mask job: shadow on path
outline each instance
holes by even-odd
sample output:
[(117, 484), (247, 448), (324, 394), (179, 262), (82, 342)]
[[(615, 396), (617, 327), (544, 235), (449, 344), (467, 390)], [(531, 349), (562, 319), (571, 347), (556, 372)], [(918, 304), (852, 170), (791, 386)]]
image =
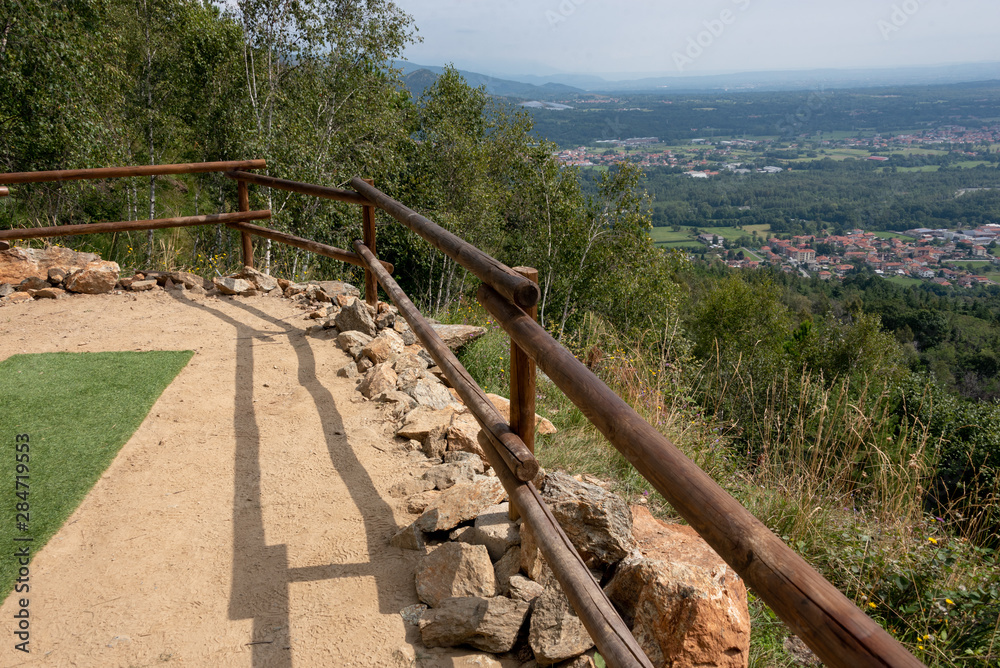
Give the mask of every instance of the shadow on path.
[(234, 554), (229, 616), (232, 620), (253, 619), (251, 643), (253, 668), (289, 668), (292, 664), (289, 630), (289, 583), (348, 577), (369, 576), (374, 578), (381, 614), (395, 613), (398, 594), (380, 581), (370, 562), (351, 564), (331, 564), (289, 569), (286, 544), (268, 545), (265, 536), (261, 491), (261, 436), (253, 401), (254, 375), (254, 342), (286, 337), (296, 354), (298, 383), (310, 393), (321, 422), (329, 456), (362, 517), (369, 556), (387, 549), (387, 537), (397, 529), (391, 507), (378, 494), (371, 479), (348, 442), (342, 419), (332, 395), (317, 378), (315, 355), (304, 332), (244, 302), (233, 300), (229, 304), (262, 321), (278, 327), (280, 332), (252, 327), (209, 305), (183, 296), (176, 291), (166, 290), (168, 294), (183, 304), (203, 311), (233, 326), (236, 339), (234, 426), (236, 445), (233, 511), (233, 544)]

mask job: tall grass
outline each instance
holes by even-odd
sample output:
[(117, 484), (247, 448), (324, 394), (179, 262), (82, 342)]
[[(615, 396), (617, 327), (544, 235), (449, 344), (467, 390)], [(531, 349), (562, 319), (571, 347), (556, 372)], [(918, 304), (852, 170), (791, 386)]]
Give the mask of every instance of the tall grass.
[[(928, 514), (926, 503), (943, 442), (918, 421), (900, 419), (895, 387), (877, 378), (830, 379), (807, 373), (755, 379), (746, 368), (721, 368), (719, 360), (695, 361), (677, 323), (654, 336), (648, 332), (641, 345), (624, 338), (598, 318), (589, 318), (566, 344), (602, 379), (716, 481), (855, 602), (930, 665), (951, 666), (1000, 662), (1000, 643), (995, 642), (1000, 618), (1000, 573), (991, 550), (977, 547), (962, 534), (959, 526)], [(542, 466), (595, 475), (611, 481), (614, 489), (632, 503), (647, 503), (657, 515), (679, 519), (671, 507), (600, 434), (552, 383), (540, 375), (537, 409), (560, 428), (556, 435), (539, 438), (535, 447)], [(506, 395), (509, 342), (504, 333), (475, 307), (466, 305), (445, 317), (489, 327), (486, 336), (464, 350), (461, 358), (482, 386)], [(757, 597), (752, 595), (752, 665), (783, 665), (787, 661), (780, 624)], [(997, 507), (965, 510), (988, 517)], [(746, 410), (732, 411), (732, 404), (741, 402)]]

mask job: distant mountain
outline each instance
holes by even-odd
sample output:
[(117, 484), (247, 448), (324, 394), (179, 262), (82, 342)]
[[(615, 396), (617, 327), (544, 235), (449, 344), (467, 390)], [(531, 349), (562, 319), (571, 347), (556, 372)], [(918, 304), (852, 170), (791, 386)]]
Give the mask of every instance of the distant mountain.
[[(531, 100), (546, 100), (584, 92), (582, 89), (558, 83), (546, 83), (539, 85), (497, 78), (473, 72), (458, 70), (468, 84), (474, 87), (485, 86), (487, 93), (498, 96)], [(396, 61), (392, 65), (402, 71), (404, 84), (416, 98), (444, 72), (444, 67), (418, 65), (404, 61)]]
[[(708, 75), (692, 75), (634, 76), (613, 80), (587, 74), (554, 74), (550, 76), (509, 75), (504, 79), (459, 70), (471, 85), (485, 84), (491, 94), (530, 99), (544, 99), (588, 92), (615, 92), (646, 93), (755, 90), (764, 91), (780, 91), (849, 88), (901, 85), (921, 85), (959, 83), (1000, 79), (1000, 62), (917, 67), (857, 69), (825, 69), (748, 72)], [(398, 61), (395, 65), (403, 69), (404, 74), (420, 69), (440, 73), (443, 68)]]

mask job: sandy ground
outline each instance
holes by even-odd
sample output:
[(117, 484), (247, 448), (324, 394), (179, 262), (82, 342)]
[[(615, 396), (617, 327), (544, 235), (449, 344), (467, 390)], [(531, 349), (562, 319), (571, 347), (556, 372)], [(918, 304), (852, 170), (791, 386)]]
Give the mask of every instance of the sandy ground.
[(0, 308), (0, 360), (19, 352), (195, 349), (196, 355), (161, 396), (146, 419), (71, 517), (31, 563), (31, 654), (14, 651), (16, 597), (10, 596), (0, 611), (0, 666), (29, 665), (60, 666), (394, 666), (399, 649), (416, 642), (417, 631), (404, 625), (398, 610), (417, 601), (412, 575), (417, 555), (387, 546), (388, 537), (413, 519), (386, 490), (411, 472), (404, 453), (392, 449), (392, 427), (372, 403), (353, 403), (355, 381), (336, 377), (335, 370), (349, 361), (329, 337), (306, 335), (302, 311), (284, 299), (191, 297), (182, 292), (155, 291), (29, 302)]

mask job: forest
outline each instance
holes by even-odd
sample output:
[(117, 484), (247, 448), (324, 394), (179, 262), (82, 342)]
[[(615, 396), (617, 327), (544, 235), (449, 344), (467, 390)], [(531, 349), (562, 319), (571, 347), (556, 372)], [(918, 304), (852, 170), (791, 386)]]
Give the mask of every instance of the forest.
[[(974, 225), (1000, 221), (1000, 191), (954, 194), (959, 189), (996, 185), (996, 163), (968, 169), (943, 161), (935, 172), (906, 172), (908, 157), (877, 166), (860, 161), (791, 163), (794, 155), (761, 155), (761, 160), (791, 168), (779, 174), (726, 174), (702, 181), (624, 161), (606, 170), (576, 170), (555, 160), (556, 147), (610, 135), (685, 139), (699, 136), (903, 129), (960, 116), (967, 127), (995, 116), (1000, 87), (993, 83), (902, 89), (629, 98), (641, 111), (583, 109), (530, 115), (468, 84), (451, 68), (414, 98), (388, 64), (419, 36), (410, 16), (387, 0), (241, 0), (223, 7), (198, 0), (26, 0), (0, 5), (0, 169), (11, 171), (264, 158), (270, 175), (341, 188), (357, 175), (508, 264), (534, 266), (540, 271), (540, 322), (772, 529), (928, 664), (947, 666), (1000, 662), (995, 629), (1000, 616), (1000, 569), (994, 559), (1000, 533), (1000, 377), (997, 351), (1000, 304), (996, 287), (965, 295), (892, 285), (860, 270), (841, 283), (822, 283), (766, 270), (740, 272), (656, 248), (649, 235), (653, 225), (707, 228), (768, 223), (774, 232)], [(228, 212), (236, 207), (236, 182), (211, 175), (16, 186), (0, 203), (0, 228)], [(128, 269), (183, 268), (212, 278), (240, 268), (238, 237), (222, 227), (66, 239), (73, 248), (94, 251)], [(379, 254), (395, 264), (397, 280), (424, 311), (444, 321), (491, 322), (474, 301), (475, 280), (387, 217), (378, 218)], [(542, 383), (538, 408), (560, 426), (560, 436), (540, 441), (542, 464), (606, 475), (631, 500), (648, 497), (657, 514), (680, 520), (623, 459), (614, 456), (578, 412)], [(342, 247), (361, 236), (361, 215), (347, 205), (252, 187), (250, 207), (272, 210), (271, 227)], [(294, 249), (261, 244), (259, 268), (289, 279), (341, 278), (363, 285), (359, 271)], [(495, 326), (462, 356), (483, 387), (499, 389), (508, 374), (509, 342)], [(790, 665), (772, 612), (754, 600), (754, 666)]]
[(856, 132), (885, 133), (907, 131), (945, 123), (957, 123), (970, 128), (982, 127), (995, 121), (1000, 100), (1000, 81), (924, 86), (783, 92), (749, 92), (647, 95), (613, 94), (598, 103), (593, 103), (594, 94), (578, 95), (586, 101), (576, 102), (571, 95), (559, 100), (574, 107), (563, 111), (532, 110), (536, 135), (567, 147), (589, 144), (598, 139), (655, 136), (669, 144), (704, 137), (791, 137), (823, 133)]

